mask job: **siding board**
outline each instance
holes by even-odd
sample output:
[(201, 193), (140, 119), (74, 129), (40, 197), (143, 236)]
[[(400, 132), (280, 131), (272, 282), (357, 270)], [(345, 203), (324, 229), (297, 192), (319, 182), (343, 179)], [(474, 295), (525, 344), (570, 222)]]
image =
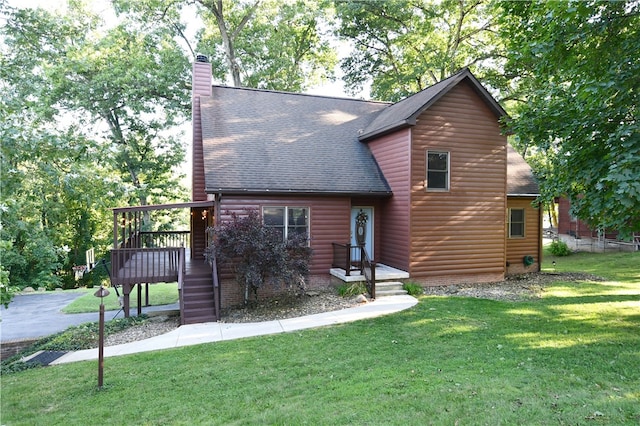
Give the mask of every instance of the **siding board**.
[[(534, 208), (531, 204), (534, 198), (520, 198), (510, 197), (508, 200), (508, 208), (513, 208), (524, 209), (525, 213), (525, 238), (507, 238), (507, 261), (509, 264), (509, 273), (520, 273), (540, 270), (541, 254), (539, 243), (541, 236), (541, 210)], [(525, 267), (523, 263), (523, 258), (528, 255), (534, 257), (535, 263), (529, 267)]]
[(406, 166), (411, 162), (410, 156), (411, 152), (410, 148), (411, 132), (408, 128), (369, 142), (369, 147), (392, 190), (393, 196), (382, 205), (377, 216), (380, 229), (380, 243), (375, 245), (378, 256), (378, 261), (403, 270), (409, 271), (410, 245), (410, 216), (411, 208), (410, 185), (410, 168)]
[(310, 243), (313, 253), (310, 269), (311, 275), (328, 275), (333, 259), (333, 253), (332, 242), (348, 243), (350, 238), (350, 210), (351, 202), (349, 197), (285, 197), (281, 196), (252, 198), (237, 196), (222, 196), (220, 209), (222, 221), (229, 220), (233, 212), (241, 216), (248, 209), (260, 209), (264, 206), (310, 207)]
[[(410, 275), (429, 284), (440, 277), (454, 277), (458, 280), (473, 280), (476, 276), (502, 278), (505, 270), (505, 231), (504, 218), (506, 207), (506, 138), (501, 134), (497, 118), (467, 83), (463, 83), (454, 88), (417, 118), (416, 126), (412, 130), (411, 198), (412, 202)], [(450, 153), (450, 190), (446, 192), (425, 192), (426, 150), (442, 150)]]

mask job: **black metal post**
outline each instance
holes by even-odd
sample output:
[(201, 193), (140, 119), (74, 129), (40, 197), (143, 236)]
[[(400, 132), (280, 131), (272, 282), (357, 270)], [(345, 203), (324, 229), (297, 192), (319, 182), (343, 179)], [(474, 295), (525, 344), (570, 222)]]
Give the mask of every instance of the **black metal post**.
[(98, 383), (98, 387), (100, 390), (103, 386), (103, 380), (104, 358), (104, 323), (105, 309), (101, 299), (99, 318), (99, 358)]

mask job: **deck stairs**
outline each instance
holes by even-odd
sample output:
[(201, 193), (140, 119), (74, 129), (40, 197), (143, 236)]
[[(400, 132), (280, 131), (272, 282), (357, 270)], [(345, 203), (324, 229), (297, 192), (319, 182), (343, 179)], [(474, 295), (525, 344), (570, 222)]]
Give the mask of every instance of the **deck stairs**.
[(192, 324), (218, 321), (215, 316), (214, 293), (212, 274), (208, 267), (190, 269), (184, 278), (184, 282), (182, 287), (181, 316), (182, 324)]
[[(381, 297), (397, 295), (404, 295), (408, 293), (403, 288), (403, 282), (400, 280), (405, 280), (409, 278), (409, 273), (383, 264), (376, 264), (376, 297)], [(360, 272), (356, 271), (347, 276), (345, 270), (340, 268), (332, 268), (329, 273), (334, 277), (344, 282), (349, 283), (364, 281), (364, 277)]]

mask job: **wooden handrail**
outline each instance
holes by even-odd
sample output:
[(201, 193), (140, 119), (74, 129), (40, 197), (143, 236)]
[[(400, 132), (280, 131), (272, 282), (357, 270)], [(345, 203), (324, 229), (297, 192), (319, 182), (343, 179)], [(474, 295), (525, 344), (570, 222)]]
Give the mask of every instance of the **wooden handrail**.
[(221, 316), (221, 291), (216, 258), (214, 253), (209, 260), (212, 270), (213, 295), (214, 297), (214, 314), (216, 321), (220, 320)]
[(179, 290), (182, 289), (183, 284), (184, 282), (184, 278), (186, 271), (185, 252), (185, 248), (183, 247), (179, 249), (178, 268), (178, 277), (177, 281)]
[(370, 260), (368, 255), (364, 246), (360, 246), (361, 252), (362, 270), (361, 268), (362, 273), (365, 278), (365, 283), (370, 296), (372, 299), (376, 299), (376, 286), (375, 269), (376, 263)]

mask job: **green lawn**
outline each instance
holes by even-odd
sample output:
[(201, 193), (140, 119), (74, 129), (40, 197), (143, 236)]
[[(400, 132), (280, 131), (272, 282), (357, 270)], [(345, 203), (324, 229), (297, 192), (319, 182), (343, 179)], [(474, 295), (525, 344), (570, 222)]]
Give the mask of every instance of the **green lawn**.
[[(149, 285), (149, 303), (153, 306), (177, 303), (179, 299), (177, 283), (161, 283)], [(100, 303), (98, 299), (93, 295), (99, 288), (82, 289), (87, 293), (65, 307), (62, 311), (69, 314), (76, 313), (98, 312)], [(114, 288), (109, 288), (110, 295), (102, 299), (105, 306), (105, 310), (116, 310), (120, 309), (117, 295)], [(137, 303), (137, 287), (135, 287), (130, 296), (130, 305), (132, 310), (135, 310)], [(145, 291), (143, 285), (142, 294), (143, 306), (145, 299)], [(120, 295), (123, 295), (121, 287), (119, 289)]]
[[(105, 359), (104, 388), (97, 390), (97, 362), (92, 361), (25, 371), (2, 377), (1, 425), (32, 425), (137, 424), (141, 425), (248, 424), (395, 424), (477, 425), (554, 424), (588, 425), (640, 423), (640, 253), (616, 254), (582, 254), (556, 259), (556, 270), (588, 272), (607, 277), (607, 282), (559, 282), (546, 287), (542, 300), (508, 302), (452, 297), (421, 297), (418, 306), (398, 314), (338, 326)], [(543, 268), (550, 268), (549, 258)]]

